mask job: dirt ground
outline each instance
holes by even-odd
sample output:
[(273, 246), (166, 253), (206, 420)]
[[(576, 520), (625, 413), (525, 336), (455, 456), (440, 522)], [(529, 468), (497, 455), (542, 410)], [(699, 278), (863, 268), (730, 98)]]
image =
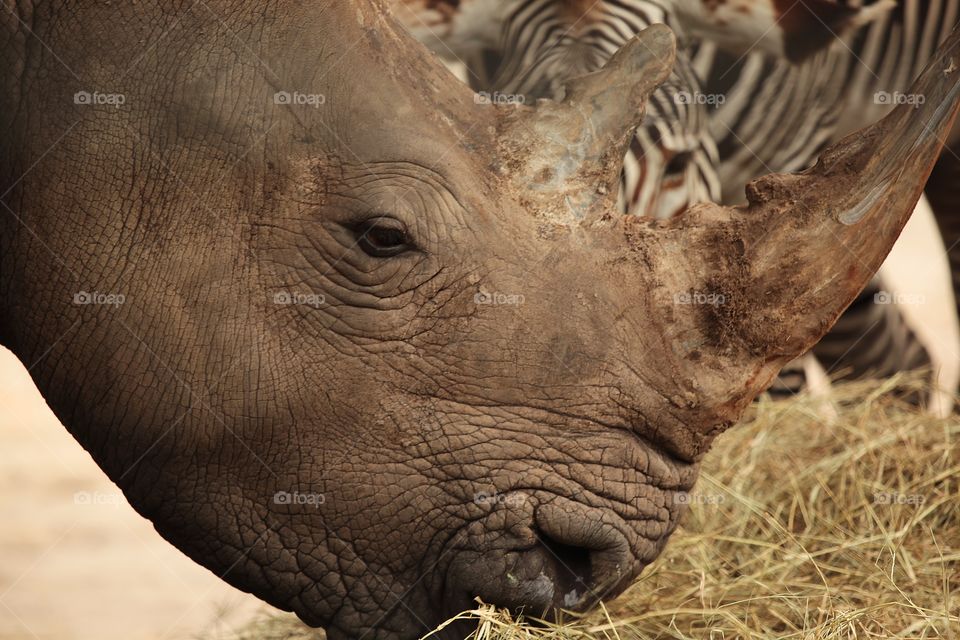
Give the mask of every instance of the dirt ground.
[(0, 561), (0, 639), (5, 640), (133, 640), (186, 638), (243, 623), (260, 605), (257, 599), (233, 589), (160, 538), (149, 522), (139, 516), (47, 408), (25, 370), (8, 350), (0, 353)]
[[(238, 628), (264, 606), (250, 596), (236, 591), (185, 557), (156, 534), (149, 523), (137, 515), (79, 445), (75, 443), (44, 404), (25, 369), (8, 351), (0, 349), (0, 559), (0, 640), (123, 640), (191, 638)], [(941, 362), (944, 382), (949, 385), (957, 381), (960, 350), (944, 257), (927, 207), (920, 208), (884, 270), (919, 332)]]

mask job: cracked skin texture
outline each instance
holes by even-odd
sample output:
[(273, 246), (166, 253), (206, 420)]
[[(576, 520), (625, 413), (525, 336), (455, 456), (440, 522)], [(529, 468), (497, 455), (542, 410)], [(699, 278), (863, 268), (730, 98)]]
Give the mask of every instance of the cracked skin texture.
[[(560, 194), (531, 193), (524, 156), (544, 147), (524, 120), (481, 104), (381, 13), (379, 3), (223, 2), (19, 3), (0, 15), (2, 68), (0, 166), (6, 212), (0, 218), (0, 340), (24, 361), (56, 415), (164, 537), (225, 580), (326, 629), (332, 638), (413, 639), (472, 602), (472, 597), (537, 613), (557, 607), (580, 608), (617, 594), (656, 556), (675, 527), (702, 454), (785, 362), (813, 343), (871, 276), (868, 269), (840, 279), (801, 336), (791, 339), (786, 322), (774, 326), (786, 348), (748, 332), (729, 316), (678, 310), (673, 295), (705, 287), (729, 266), (738, 306), (760, 278), (708, 243), (729, 232), (729, 245), (772, 262), (770, 248), (726, 210), (700, 209), (688, 221), (695, 233), (601, 215), (615, 191), (588, 182), (618, 176), (606, 146), (627, 140), (642, 115), (641, 101), (672, 66), (673, 36), (657, 27), (641, 47), (662, 56), (618, 59), (617, 67), (641, 74), (632, 87), (595, 76), (569, 95), (592, 102), (608, 129), (624, 110), (624, 126), (587, 145), (585, 164)], [(386, 259), (359, 247), (355, 224), (385, 215), (406, 230), (408, 249)], [(585, 190), (587, 225), (563, 223), (561, 214), (578, 181)], [(75, 104), (77, 91), (122, 92), (124, 106)], [(570, 140), (584, 125), (583, 116), (550, 107), (550, 117)], [(124, 294), (121, 306), (73, 304), (79, 291)], [(324, 105), (277, 105), (277, 91), (324, 94)], [(522, 304), (477, 304), (482, 293), (522, 296)], [(871, 247), (876, 265), (897, 234), (886, 229)], [(276, 294), (314, 296), (312, 304), (276, 304)], [(753, 214), (774, 216), (785, 208), (759, 202)], [(275, 500), (278, 492), (323, 498), (305, 502)], [(602, 99), (610, 91), (631, 97), (623, 108)], [(700, 247), (709, 262), (684, 264)], [(512, 135), (511, 157), (494, 156)], [(790, 243), (791, 224), (771, 236)]]
[[(437, 96), (457, 108), (425, 113), (422, 97), (443, 87), (435, 77), (384, 64), (393, 31), (346, 3), (306, 9), (301, 3), (213, 3), (218, 19), (200, 4), (17, 4), (19, 23), (5, 18), (4, 55), (18, 72), (5, 95), (14, 133), (4, 144), (3, 182), (8, 185), (52, 147), (4, 199), (17, 216), (2, 217), (2, 340), (26, 363), (55, 413), (162, 535), (227, 581), (328, 630), (330, 637), (413, 638), (481, 596), (509, 606), (581, 606), (619, 591), (658, 553), (681, 515), (673, 495), (692, 486), (696, 465), (660, 451), (634, 426), (659, 400), (627, 360), (643, 343), (642, 318), (628, 310), (615, 283), (596, 283), (596, 268), (627, 272), (616, 251), (561, 232), (548, 241), (476, 154), (493, 127), (467, 94)], [(383, 212), (405, 223), (419, 249), (385, 261), (363, 254), (345, 224)], [(271, 97), (279, 90), (325, 93), (324, 109), (277, 107)], [(124, 107), (76, 105), (72, 96), (79, 90), (124, 93)], [(127, 300), (117, 307), (72, 304), (76, 291), (121, 292)], [(543, 544), (545, 539), (586, 553), (574, 577)], [(272, 304), (277, 291), (323, 294), (322, 306)], [(481, 290), (524, 295), (522, 305), (477, 305)], [(277, 491), (323, 494), (322, 504), (276, 504)], [(452, 135), (454, 113), (481, 120), (474, 134)], [(360, 67), (371, 83), (403, 88), (377, 96), (353, 82)], [(70, 68), (22, 32), (25, 25), (40, 36)]]

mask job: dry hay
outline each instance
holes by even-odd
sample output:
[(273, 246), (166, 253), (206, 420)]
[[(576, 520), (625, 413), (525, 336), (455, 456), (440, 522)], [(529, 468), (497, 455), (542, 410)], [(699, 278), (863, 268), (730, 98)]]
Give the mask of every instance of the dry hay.
[[(662, 555), (626, 593), (592, 613), (559, 625), (529, 625), (487, 605), (459, 616), (477, 620), (476, 640), (619, 640), (649, 638), (718, 639), (747, 638), (846, 639), (851, 638), (960, 638), (960, 463), (956, 454), (960, 440), (960, 418), (940, 419), (923, 414), (891, 397), (891, 389), (918, 386), (914, 378), (835, 386), (828, 400), (801, 395), (789, 401), (762, 400), (752, 408), (749, 420), (721, 436), (706, 460), (687, 516)], [(262, 621), (236, 637), (246, 640), (310, 639), (323, 637), (285, 616)]]

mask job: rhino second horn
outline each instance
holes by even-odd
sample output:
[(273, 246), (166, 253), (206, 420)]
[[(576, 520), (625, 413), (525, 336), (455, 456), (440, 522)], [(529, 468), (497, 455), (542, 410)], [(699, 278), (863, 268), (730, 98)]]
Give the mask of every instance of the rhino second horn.
[(540, 100), (535, 107), (515, 109), (513, 113), (506, 113), (507, 129), (501, 136), (501, 158), (510, 166), (510, 158), (522, 159), (511, 167), (511, 178), (520, 189), (531, 210), (565, 224), (574, 224), (596, 215), (612, 213), (616, 200), (616, 190), (629, 142), (643, 119), (647, 98), (668, 76), (673, 67), (676, 53), (676, 41), (673, 33), (666, 25), (656, 24), (642, 31), (613, 55), (601, 69), (569, 81), (565, 86), (565, 97), (559, 102)]

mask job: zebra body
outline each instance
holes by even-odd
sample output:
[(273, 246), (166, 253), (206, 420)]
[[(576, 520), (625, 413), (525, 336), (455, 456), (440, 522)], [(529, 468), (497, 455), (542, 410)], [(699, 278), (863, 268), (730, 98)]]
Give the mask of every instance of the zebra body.
[[(725, 100), (710, 115), (710, 130), (720, 154), (718, 169), (726, 203), (743, 200), (742, 186), (759, 175), (775, 172), (793, 172), (809, 167), (827, 145), (846, 134), (882, 117), (900, 100), (922, 100), (904, 93), (960, 17), (960, 0), (901, 0), (892, 10), (880, 12), (875, 20), (796, 66), (784, 60), (754, 53), (737, 58), (709, 43), (702, 43), (692, 55), (698, 77), (703, 79), (706, 91), (725, 95)], [(887, 6), (885, 0), (867, 0), (867, 5)]]

